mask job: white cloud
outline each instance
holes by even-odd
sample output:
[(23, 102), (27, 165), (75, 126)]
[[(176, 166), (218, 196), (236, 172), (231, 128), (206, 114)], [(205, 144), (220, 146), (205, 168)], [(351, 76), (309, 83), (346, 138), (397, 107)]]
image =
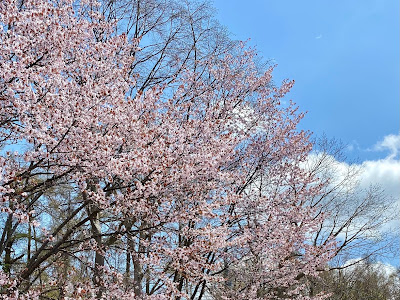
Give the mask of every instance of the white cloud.
[(392, 135), (389, 135), (385, 136), (383, 140), (378, 142), (373, 148), (373, 150), (378, 151), (382, 151), (389, 150), (390, 152), (388, 158), (395, 159), (400, 152), (400, 134), (396, 135), (390, 134)]
[[(388, 135), (383, 138), (383, 140), (375, 144), (373, 148), (374, 151), (389, 151), (389, 154), (385, 158), (374, 160), (366, 160), (359, 164), (354, 164), (353, 167), (360, 168), (359, 179), (359, 187), (363, 189), (368, 189), (368, 187), (377, 185), (383, 188), (383, 189), (388, 196), (400, 202), (400, 157), (398, 157), (400, 153), (400, 134), (398, 135)], [(336, 161), (336, 165), (341, 167), (338, 169), (342, 171), (337, 174), (343, 174), (344, 170), (349, 167), (348, 163)]]
[[(384, 203), (393, 208), (386, 211), (387, 217), (397, 213), (397, 218), (391, 222), (385, 223), (381, 230), (384, 232), (392, 232), (392, 228), (398, 228), (400, 225), (399, 215), (400, 211), (396, 211), (400, 208), (400, 159), (398, 156), (400, 153), (400, 135), (389, 135), (384, 137), (382, 141), (378, 142), (374, 147), (375, 151), (389, 150), (388, 155), (384, 159), (368, 160), (358, 164), (351, 164), (335, 159), (335, 157), (321, 153), (312, 153), (305, 165), (313, 166), (324, 157), (324, 164), (329, 168), (323, 168), (317, 176), (326, 176), (332, 180), (330, 184), (334, 185), (339, 184), (349, 176), (354, 179), (349, 182), (354, 184), (346, 185), (344, 192), (349, 192), (359, 196), (352, 199), (352, 201), (360, 201), (362, 197), (367, 197), (367, 191), (372, 187), (380, 187), (384, 194), (376, 194), (378, 197), (376, 207), (377, 211), (384, 207)], [(353, 170), (358, 175), (351, 177), (351, 170)], [(366, 222), (362, 218), (359, 222)], [(347, 205), (345, 200), (342, 204)], [(353, 225), (357, 226), (357, 221)], [(364, 218), (368, 218), (367, 214)]]
[[(392, 246), (398, 241), (394, 235), (398, 234), (400, 210), (400, 158), (396, 157), (400, 153), (399, 136), (389, 135), (376, 145), (376, 151), (389, 150), (385, 158), (373, 160), (366, 160), (360, 163), (349, 163), (340, 159), (342, 157), (340, 151), (347, 151), (351, 149), (341, 148), (335, 153), (335, 145), (329, 145), (325, 148), (336, 154), (336, 157), (323, 152), (312, 152), (303, 166), (315, 171), (316, 176), (322, 179), (329, 177), (331, 186), (327, 187), (326, 201), (321, 203), (326, 211), (332, 213), (325, 222), (326, 231), (321, 232), (322, 240), (331, 233), (332, 227), (338, 233), (337, 238), (339, 243), (349, 238), (355, 238), (337, 259), (334, 265), (344, 265), (340, 263), (349, 258), (371, 254), (380, 256), (383, 252), (387, 256), (383, 259), (391, 258), (398, 253), (388, 246)], [(377, 262), (373, 267), (379, 268), (387, 274), (393, 272), (393, 267)], [(351, 220), (342, 231), (341, 226), (347, 223), (351, 216)], [(351, 143), (357, 147), (357, 142)]]
[[(361, 165), (363, 171), (360, 178), (360, 187), (367, 188), (372, 185), (378, 185), (383, 188), (387, 196), (393, 198), (393, 209), (398, 210), (400, 207), (400, 156), (399, 158), (400, 150), (400, 135), (389, 135), (384, 137), (384, 139), (376, 144), (372, 149), (376, 151), (385, 151), (389, 150), (389, 154), (384, 159), (364, 161)], [(390, 228), (398, 228), (400, 225), (400, 221), (397, 216), (397, 219), (386, 227), (390, 230)], [(399, 216), (399, 212), (391, 211), (394, 212)]]
[(362, 172), (360, 180), (360, 185), (365, 188), (371, 185), (377, 184), (383, 187), (387, 194), (395, 198), (399, 198), (400, 194), (400, 160), (395, 160), (390, 156), (384, 159), (378, 160), (364, 161), (361, 166), (362, 168)]
[(400, 156), (399, 158), (400, 150), (400, 134), (396, 135), (391, 134), (386, 136), (372, 148), (376, 151), (385, 151), (389, 150), (389, 153), (386, 158), (377, 160), (367, 160), (362, 163), (362, 167), (363, 171), (360, 184), (364, 187), (366, 187), (372, 184), (379, 184), (386, 191), (387, 195), (397, 200), (397, 203), (400, 204)]

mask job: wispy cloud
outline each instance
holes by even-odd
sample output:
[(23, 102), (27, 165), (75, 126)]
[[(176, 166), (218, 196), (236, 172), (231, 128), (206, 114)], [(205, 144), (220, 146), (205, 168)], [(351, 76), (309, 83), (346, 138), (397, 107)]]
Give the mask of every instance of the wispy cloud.
[(362, 150), (361, 149), (357, 141), (355, 140), (354, 140), (349, 144), (347, 145), (345, 149), (347, 152), (351, 152), (356, 150), (358, 151)]

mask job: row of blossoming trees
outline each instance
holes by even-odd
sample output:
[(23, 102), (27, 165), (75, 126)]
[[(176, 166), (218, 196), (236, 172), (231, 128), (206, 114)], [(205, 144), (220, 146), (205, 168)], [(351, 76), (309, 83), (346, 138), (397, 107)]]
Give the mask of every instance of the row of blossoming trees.
[[(311, 149), (309, 134), (296, 128), (302, 117), (294, 104), (280, 104), (293, 84), (288, 81), (277, 87), (271, 83), (271, 69), (261, 73), (254, 51), (241, 44), (234, 45), (202, 13), (202, 5), (194, 9), (187, 3), (154, 1), (112, 2), (100, 4), (93, 1), (5, 0), (0, 3), (0, 207), (0, 295), (5, 299), (202, 299), (209, 297), (228, 299), (273, 299), (277, 298), (308, 299), (307, 279), (318, 275), (335, 252), (329, 237), (319, 244), (312, 243), (310, 237), (322, 224), (325, 215), (309, 203), (327, 184), (302, 167)], [(136, 11), (137, 18), (116, 18), (122, 10)], [(152, 30), (161, 23), (163, 30)]]

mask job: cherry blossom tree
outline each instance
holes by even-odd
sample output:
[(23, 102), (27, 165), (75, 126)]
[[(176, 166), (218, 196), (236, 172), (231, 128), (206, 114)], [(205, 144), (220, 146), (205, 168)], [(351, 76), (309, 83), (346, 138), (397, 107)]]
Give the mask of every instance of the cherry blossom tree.
[[(255, 60), (255, 52), (243, 44), (214, 55), (195, 56), (162, 80), (148, 80), (136, 71), (141, 50), (138, 46), (142, 37), (119, 29), (127, 23), (104, 12), (101, 5), (92, 1), (5, 0), (0, 5), (0, 142), (2, 147), (0, 161), (1, 225), (0, 255), (2, 267), (0, 274), (0, 293), (7, 299), (199, 299), (209, 296), (237, 299), (280, 298), (309, 299), (300, 280), (304, 276), (316, 276), (333, 254), (334, 244), (329, 240), (321, 245), (314, 245), (309, 238), (325, 219), (323, 213), (315, 218), (316, 208), (306, 204), (323, 189), (324, 183), (302, 167), (311, 148), (309, 134), (296, 128), (303, 116), (293, 103), (281, 104), (282, 99), (294, 83), (286, 80), (280, 87), (271, 87), (272, 67), (261, 74)], [(236, 282), (228, 281), (226, 274), (235, 274)]]

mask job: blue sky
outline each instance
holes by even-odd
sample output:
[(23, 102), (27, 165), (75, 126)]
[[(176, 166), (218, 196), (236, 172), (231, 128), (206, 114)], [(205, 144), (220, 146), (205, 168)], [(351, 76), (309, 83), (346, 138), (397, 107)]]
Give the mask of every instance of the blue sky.
[(302, 123), (302, 127), (319, 134), (325, 132), (328, 137), (334, 137), (354, 146), (353, 150), (360, 150), (349, 154), (364, 159), (371, 158), (375, 159), (384, 154), (364, 150), (369, 149), (388, 134), (399, 134), (399, 63), (399, 0), (393, 0), (343, 0), (339, 1), (251, 0), (216, 0), (212, 2), (217, 10), (217, 19), (231, 32), (234, 39), (245, 40), (250, 39), (250, 44), (255, 45), (264, 58), (273, 60), (277, 65), (274, 74), (277, 83), (286, 78), (294, 79), (296, 83), (289, 97), (299, 104), (301, 111), (309, 111)]
[[(328, 137), (338, 139), (349, 145), (346, 155), (351, 159), (357, 159), (359, 166), (363, 168), (364, 172), (360, 179), (362, 188), (374, 184), (380, 184), (400, 206), (400, 102), (399, 73), (400, 59), (399, 23), (400, 0), (341, 0), (333, 1), (321, 0), (307, 1), (283, 0), (213, 0), (213, 4), (216, 9), (216, 17), (229, 31), (233, 39), (242, 40), (250, 40), (250, 45), (256, 47), (263, 58), (272, 60), (277, 66), (274, 72), (274, 81), (278, 83), (286, 78), (293, 79), (297, 82), (288, 97), (300, 105), (300, 110), (308, 112), (301, 124), (301, 128), (310, 130), (317, 135), (325, 133)], [(393, 265), (399, 266), (399, 259), (389, 259), (379, 258)], [(400, 225), (398, 221), (394, 223), (397, 232)]]

